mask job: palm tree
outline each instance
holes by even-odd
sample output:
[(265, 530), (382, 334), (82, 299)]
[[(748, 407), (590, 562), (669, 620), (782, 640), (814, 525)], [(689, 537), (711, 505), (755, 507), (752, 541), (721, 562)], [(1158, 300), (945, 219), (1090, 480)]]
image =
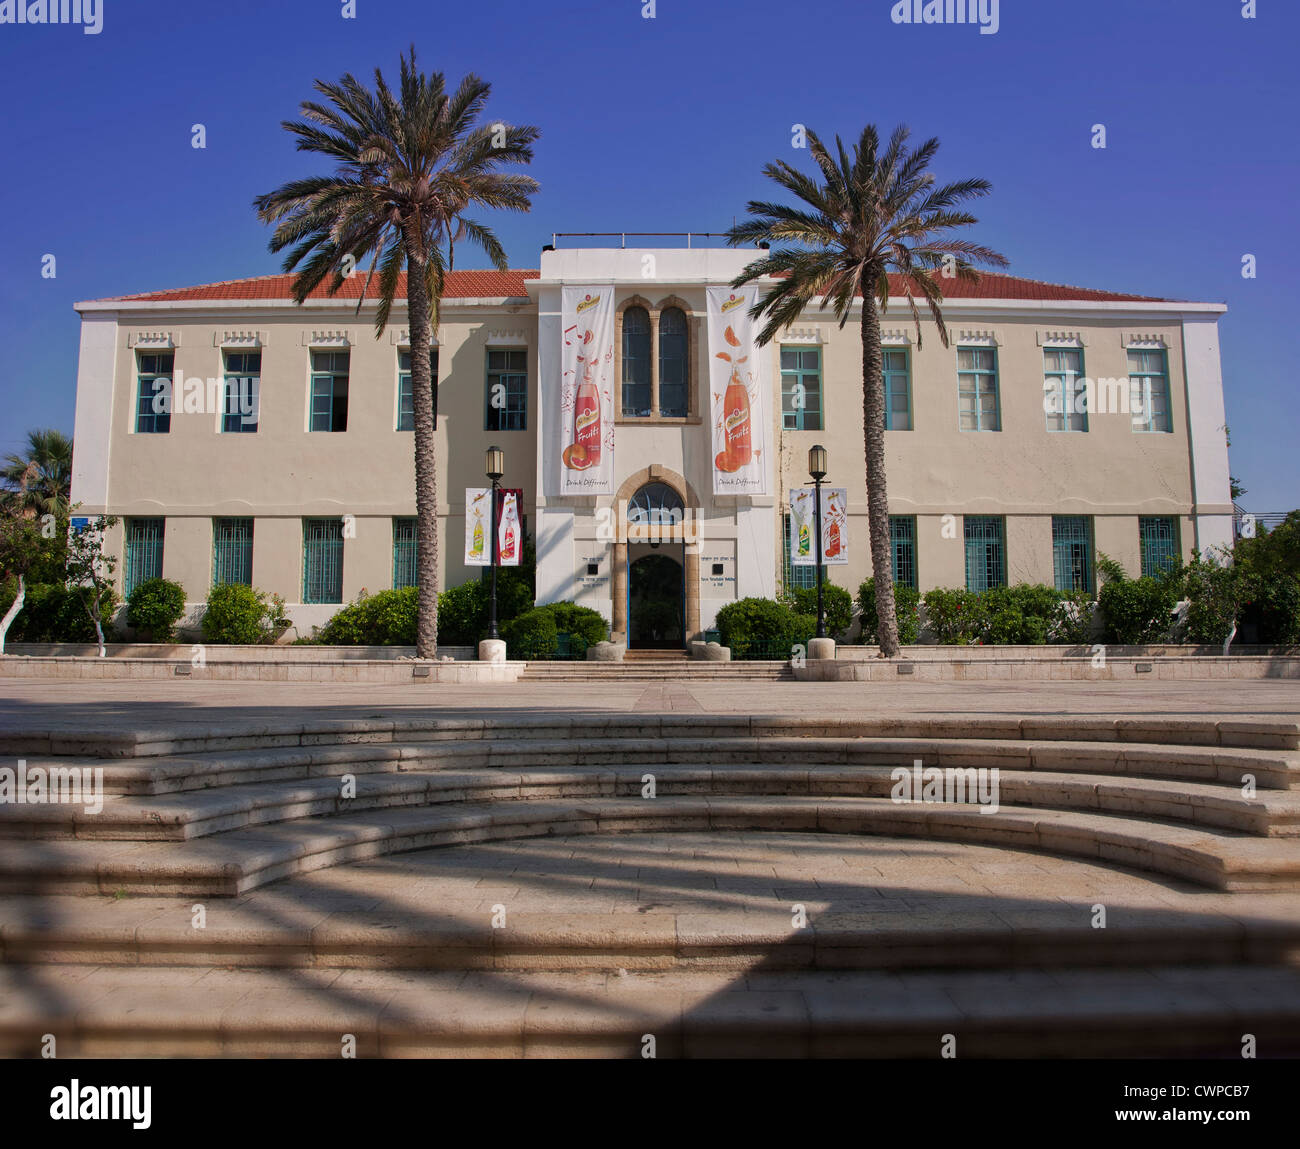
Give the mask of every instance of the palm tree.
[(731, 286), (739, 287), (767, 275), (779, 280), (752, 309), (753, 319), (768, 318), (757, 339), (762, 346), (796, 321), (815, 298), (832, 307), (843, 328), (858, 297), (862, 296), (861, 321), (865, 462), (870, 542), (882, 657), (899, 656), (884, 455), (884, 403), (880, 317), (888, 308), (891, 270), (908, 304), (921, 348), (921, 319), (915, 297), (924, 298), (945, 348), (950, 343), (940, 306), (944, 295), (934, 273), (968, 281), (980, 278), (973, 265), (1008, 266), (1005, 257), (983, 246), (948, 234), (978, 221), (957, 205), (988, 193), (992, 186), (982, 178), (935, 186), (934, 176), (925, 170), (940, 146), (936, 138), (909, 150), (909, 129), (899, 126), (880, 155), (878, 129), (868, 124), (849, 156), (838, 135), (834, 158), (813, 131), (807, 133), (809, 149), (825, 182), (821, 183), (780, 160), (766, 165), (763, 173), (803, 202), (797, 206), (751, 200), (746, 207), (750, 217), (728, 231), (730, 245), (787, 243), (749, 264)]
[(436, 326), (446, 267), (442, 245), (460, 237), (478, 245), (499, 270), (508, 267), (505, 252), (490, 229), (460, 214), (471, 206), (527, 211), (539, 184), (529, 176), (500, 171), (504, 165), (530, 162), (538, 128), (497, 123), (475, 126), (491, 91), (490, 84), (471, 73), (450, 93), (442, 73), (420, 73), (413, 48), (401, 59), (400, 82), (394, 93), (376, 68), (373, 92), (348, 73), (335, 83), (317, 81), (314, 86), (329, 102), (303, 101), (303, 121), (282, 124), (297, 138), (297, 150), (319, 153), (338, 162), (334, 174), (297, 179), (255, 200), (260, 219), (276, 225), (269, 247), (275, 253), (288, 248), (283, 270), (299, 269), (292, 290), (299, 304), (330, 276), (329, 294), (336, 293), (353, 267), (371, 257), (358, 308), (359, 312), (378, 267), (376, 338), (383, 334), (405, 275), (414, 411), (418, 595), (417, 658), (432, 658), (436, 654), (438, 561), (436, 461), (429, 351)]
[(8, 489), (3, 492), (3, 501), (11, 512), (36, 516), (48, 514), (65, 517), (69, 509), (73, 441), (58, 430), (46, 429), (27, 432), (28, 445), (25, 454), (9, 454), (0, 468), (0, 479)]

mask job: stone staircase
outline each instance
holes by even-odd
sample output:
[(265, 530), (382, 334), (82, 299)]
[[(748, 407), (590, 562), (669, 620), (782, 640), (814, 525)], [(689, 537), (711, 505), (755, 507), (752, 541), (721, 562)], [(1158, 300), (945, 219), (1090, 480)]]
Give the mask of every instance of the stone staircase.
[(619, 682), (634, 681), (657, 682), (755, 681), (795, 681), (795, 675), (788, 661), (752, 661), (710, 662), (682, 657), (664, 658), (632, 658), (629, 651), (629, 659), (623, 662), (551, 661), (529, 661), (519, 678), (524, 682)]
[[(62, 804), (0, 804), (0, 1053), (32, 1057), (42, 1033), (65, 1034), (65, 1055), (337, 1055), (340, 1027), (357, 1036), (361, 1055), (637, 1055), (640, 1034), (656, 1033), (660, 1054), (934, 1056), (944, 1026), (959, 1027), (986, 1056), (1231, 1055), (1242, 1031), (1270, 1037), (1270, 1049), (1300, 1053), (1300, 809), (1300, 726), (1261, 720), (1060, 717), (844, 719), (616, 713), (596, 716), (310, 721), (171, 731), (0, 734), (0, 755), (31, 770), (102, 769), (103, 811)], [(829, 913), (797, 928), (788, 914), (529, 914), (493, 930), (479, 917), (390, 914), (383, 923), (333, 915), (266, 915), (241, 895), (351, 863), (435, 847), (543, 838), (662, 832), (872, 836), (1031, 850), (1144, 872), (1203, 895), (1203, 914), (1142, 914), (1098, 930), (1077, 909), (1035, 910), (1028, 923), (985, 907), (953, 918)], [(957, 801), (895, 802), (896, 769), (998, 770), (998, 812)], [(235, 999), (196, 994), (175, 981), (203, 968), (244, 970), (251, 981)], [(313, 979), (338, 970), (373, 970), (352, 997), (315, 994)], [(196, 898), (205, 901), (211, 922), (197, 931), (187, 916)], [(1280, 912), (1256, 913), (1261, 895)]]

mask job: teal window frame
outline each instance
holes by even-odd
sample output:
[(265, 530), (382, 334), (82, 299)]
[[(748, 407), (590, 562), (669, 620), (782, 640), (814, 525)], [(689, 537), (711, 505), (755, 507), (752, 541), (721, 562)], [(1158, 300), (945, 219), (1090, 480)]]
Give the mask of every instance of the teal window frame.
[[(1168, 350), (1163, 348), (1131, 348), (1127, 350), (1130, 387), (1130, 411), (1134, 433), (1173, 433), (1173, 426), (1169, 373)], [(1159, 356), (1160, 370), (1150, 370), (1148, 356)], [(1135, 371), (1135, 357), (1138, 367)]]
[[(486, 352), (485, 413), (485, 431), (527, 431), (527, 348), (489, 347)], [(505, 407), (492, 406), (493, 389), (498, 382), (504, 385)]]
[[(174, 351), (156, 352), (137, 352), (137, 398), (135, 424), (135, 434), (165, 434), (170, 432), (170, 421), (175, 399), (174, 376)], [(165, 390), (169, 397), (166, 411), (159, 413), (154, 410), (154, 400), (159, 391), (155, 389), (155, 382), (165, 379), (169, 385)]]
[(663, 310), (659, 317), (658, 350), (659, 383), (658, 398), (658, 416), (665, 418), (686, 418), (689, 414), (690, 387), (689, 338), (689, 321), (683, 309), (673, 306)]
[(1159, 577), (1181, 563), (1180, 520), (1175, 516), (1140, 516), (1139, 521), (1139, 540), (1141, 577)]
[(919, 586), (916, 546), (917, 532), (916, 516), (890, 516), (890, 534), (893, 565), (893, 576), (895, 584), (917, 590)]
[[(816, 565), (794, 565), (791, 560), (792, 514), (787, 510), (783, 516), (782, 584), (787, 592), (799, 589), (812, 589), (817, 585)], [(826, 565), (822, 563), (822, 576), (824, 585), (828, 580)]]
[[(405, 432), (414, 430), (414, 411), (411, 366), (411, 353), (409, 349), (401, 349), (399, 353), (399, 361), (397, 421), (396, 431)], [(438, 397), (438, 374), (439, 360), (437, 348), (430, 348), (430, 375), (433, 398), (434, 426), (437, 427)]]
[(350, 374), (350, 352), (346, 350), (316, 350), (311, 352), (311, 385), (309, 419), (309, 431), (342, 433), (347, 430)]
[(160, 517), (148, 518), (130, 518), (126, 519), (123, 582), (124, 597), (129, 597), (140, 584), (149, 579), (162, 578), (165, 534), (165, 519)]
[(963, 524), (965, 555), (965, 577), (967, 590), (978, 593), (1007, 585), (1006, 573), (1005, 520), (1004, 516), (974, 516), (966, 515)]
[[(882, 352), (882, 371), (884, 387), (885, 430), (914, 431), (911, 388), (911, 363), (910, 350), (905, 347), (883, 347)], [(894, 357), (901, 357), (901, 367), (890, 365)], [(901, 418), (897, 399), (902, 398)]]
[[(957, 350), (959, 411), (959, 430), (975, 432), (1001, 432), (998, 348), (994, 346), (959, 346)], [(965, 353), (973, 356), (972, 365), (963, 368), (961, 359)], [(991, 415), (985, 411), (985, 401), (991, 393), (993, 401)], [(981, 366), (983, 354), (990, 357), (991, 366)], [(964, 409), (969, 400), (970, 410)], [(966, 425), (969, 419), (973, 425)]]
[[(260, 392), (261, 352), (223, 351), (224, 403), (221, 426), (221, 433), (257, 433), (260, 416)], [(239, 400), (250, 391), (252, 399), (252, 418), (246, 421)]]
[(418, 561), (417, 517), (393, 517), (392, 522), (393, 546), (393, 589), (400, 589), (418, 586)]
[(342, 604), (343, 562), (344, 558), (343, 547), (342, 522), (340, 518), (303, 518), (303, 604)]
[(254, 521), (251, 517), (237, 518), (213, 518), (213, 562), (212, 585), (252, 585), (252, 561)]
[[(1044, 347), (1044, 395), (1054, 391), (1057, 413), (1044, 409), (1046, 428), (1051, 433), (1088, 433), (1089, 425), (1087, 409), (1079, 413), (1077, 397), (1081, 389), (1086, 392), (1084, 382), (1086, 378), (1083, 347)], [(1066, 357), (1077, 357), (1077, 371), (1064, 366)], [(1061, 357), (1055, 362), (1051, 361), (1053, 356)]]
[[(782, 424), (785, 430), (823, 430), (822, 382), (823, 374), (823, 359), (821, 346), (781, 345), (780, 350)], [(795, 406), (796, 386), (803, 384), (805, 404), (801, 407)]]
[(1089, 516), (1052, 516), (1053, 565), (1055, 586), (1058, 591), (1085, 591), (1091, 594), (1095, 588), (1094, 540), (1093, 518)]

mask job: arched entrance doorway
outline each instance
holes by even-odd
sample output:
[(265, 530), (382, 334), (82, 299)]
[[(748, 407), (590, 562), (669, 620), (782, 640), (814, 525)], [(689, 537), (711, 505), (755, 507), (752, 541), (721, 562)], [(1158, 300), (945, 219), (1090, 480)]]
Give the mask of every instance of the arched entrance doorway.
[(662, 482), (650, 482), (641, 487), (629, 501), (627, 513), (627, 635), (629, 649), (683, 650), (686, 640), (686, 605), (684, 520), (686, 512), (681, 497), (676, 490)]

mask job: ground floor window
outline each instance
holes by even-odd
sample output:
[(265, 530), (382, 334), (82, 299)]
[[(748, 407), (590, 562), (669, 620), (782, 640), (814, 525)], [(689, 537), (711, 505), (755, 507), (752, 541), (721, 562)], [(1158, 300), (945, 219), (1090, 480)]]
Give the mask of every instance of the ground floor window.
[(396, 518), (392, 519), (393, 535), (393, 588), (398, 589), (417, 586), (417, 535), (416, 531), (417, 519), (413, 518)]
[(1053, 516), (1052, 523), (1054, 577), (1056, 589), (1063, 591), (1093, 591), (1092, 529), (1092, 519), (1086, 516)]
[(1006, 585), (1005, 544), (1005, 522), (1001, 516), (964, 516), (964, 523), (966, 588), (971, 591), (980, 592)]
[(249, 518), (215, 518), (213, 522), (214, 546), (212, 585), (238, 584), (251, 586), (252, 547), (253, 541), (253, 520)]
[(1158, 577), (1178, 565), (1180, 558), (1178, 523), (1174, 517), (1143, 517), (1139, 518), (1141, 577)]
[(918, 590), (916, 552), (916, 520), (914, 516), (890, 516), (890, 531), (893, 560), (893, 577), (896, 585)]
[(124, 593), (128, 598), (139, 584), (149, 579), (162, 577), (164, 535), (164, 518), (131, 518), (126, 523), (125, 567), (124, 574)]
[(303, 603), (331, 604), (342, 602), (343, 545), (342, 524), (341, 519), (303, 519), (304, 546), (303, 581)]

